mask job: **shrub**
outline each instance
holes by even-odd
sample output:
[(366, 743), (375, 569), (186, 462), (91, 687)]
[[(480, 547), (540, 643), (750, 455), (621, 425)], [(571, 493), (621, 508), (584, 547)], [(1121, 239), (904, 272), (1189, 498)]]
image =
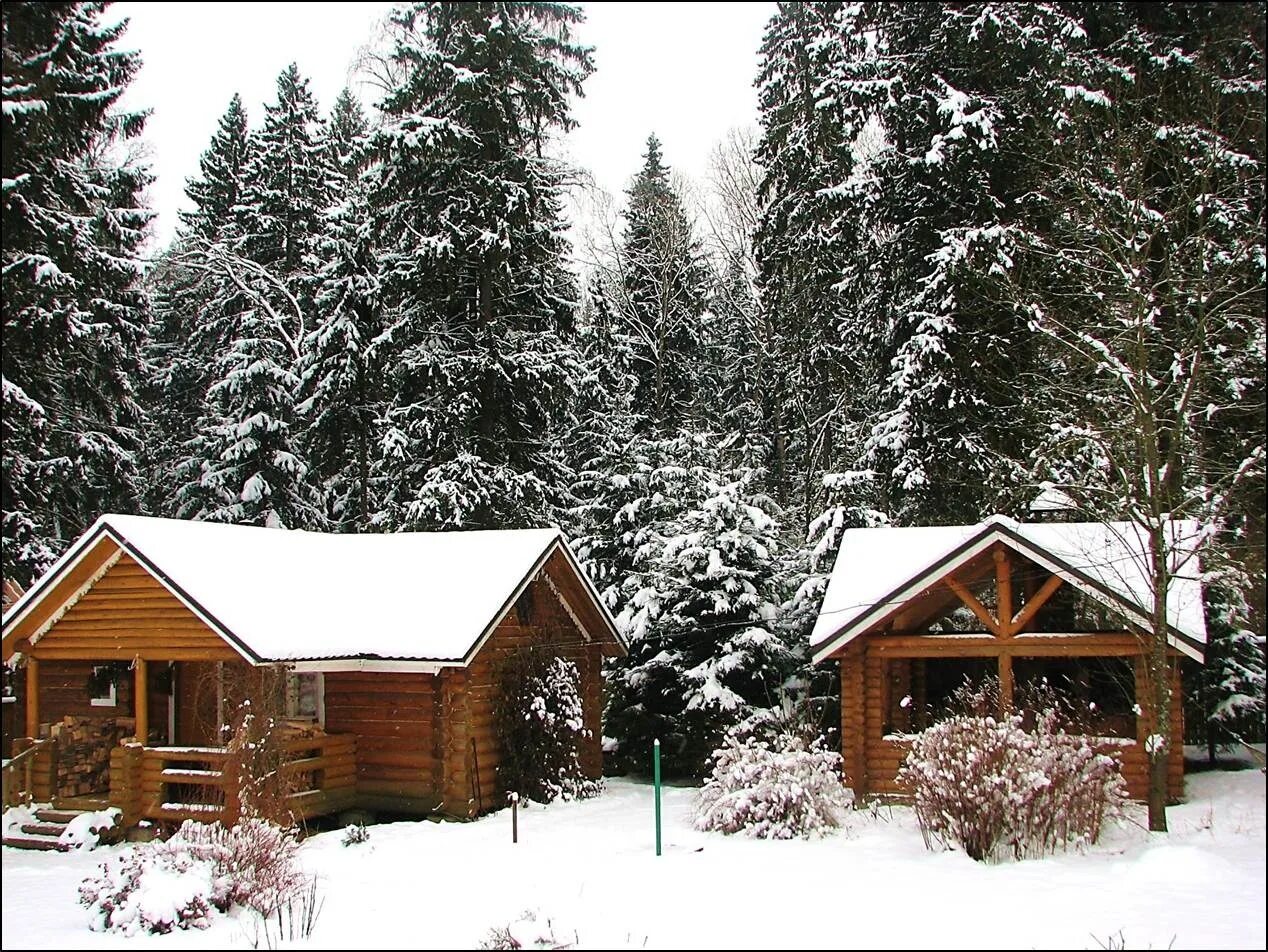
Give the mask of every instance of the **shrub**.
[(584, 725), (578, 670), (573, 661), (531, 648), (517, 651), (502, 662), (499, 679), (500, 687), (495, 708), (495, 722), (502, 755), (497, 774), (504, 788), (528, 799), (546, 803), (558, 798), (573, 799), (593, 796), (602, 791), (602, 782), (586, 779), (578, 760), (577, 741), (591, 735)]
[(1126, 796), (1117, 759), (1098, 753), (1086, 736), (1065, 732), (1057, 709), (1038, 712), (1034, 730), (1027, 731), (1019, 714), (1000, 719), (982, 714), (960, 714), (932, 726), (916, 737), (898, 779), (913, 791), (915, 810), (926, 845), (958, 846), (976, 861), (996, 860), (1010, 853), (1017, 859), (1096, 842), (1106, 818), (1119, 812)]
[(849, 795), (840, 778), (841, 755), (825, 748), (820, 738), (809, 742), (795, 731), (785, 729), (766, 735), (733, 731), (712, 757), (714, 767), (700, 794), (696, 809), (695, 828), (730, 833), (742, 831), (754, 837), (785, 839), (817, 833), (840, 825), (844, 809), (849, 805)]
[(298, 844), (293, 833), (258, 819), (245, 819), (232, 827), (186, 821), (171, 839), (143, 844), (102, 864), (98, 875), (86, 879), (80, 887), (80, 900), (94, 915), (92, 927), (100, 931), (120, 931), (130, 935), (140, 931), (165, 933), (174, 928), (207, 927), (212, 911), (225, 911), (235, 905), (255, 910), (267, 918), (310, 885), (300, 870), (297, 857)]
[(361, 823), (348, 825), (345, 829), (344, 835), (341, 842), (343, 846), (347, 847), (367, 842), (369, 838), (369, 833), (365, 825)]

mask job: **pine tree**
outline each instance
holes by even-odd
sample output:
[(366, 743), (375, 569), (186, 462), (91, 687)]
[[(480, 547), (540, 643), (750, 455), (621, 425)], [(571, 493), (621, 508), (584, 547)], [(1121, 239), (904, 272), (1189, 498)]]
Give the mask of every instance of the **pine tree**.
[(795, 513), (795, 521), (805, 525), (821, 505), (817, 497), (817, 475), (855, 462), (859, 437), (841, 430), (858, 430), (869, 375), (852, 369), (865, 352), (841, 337), (843, 306), (836, 288), (850, 260), (837, 246), (836, 202), (832, 189), (847, 179), (850, 137), (860, 131), (844, 129), (833, 103), (818, 92), (834, 61), (864, 40), (836, 29), (841, 3), (780, 3), (763, 40), (757, 84), (762, 135), (757, 147), (757, 160), (763, 171), (760, 187), (761, 216), (754, 239), (761, 318), (772, 365), (766, 381), (768, 408), (766, 416), (771, 445), (770, 484), (775, 500)]
[[(1046, 389), (1049, 438), (1037, 449), (1036, 472), (1056, 478), (1083, 509), (1100, 519), (1129, 519), (1149, 542), (1150, 625), (1141, 635), (1147, 698), (1157, 736), (1166, 737), (1180, 701), (1170, 695), (1166, 605), (1178, 554), (1167, 529), (1171, 519), (1195, 519), (1203, 533), (1203, 569), (1249, 567), (1246, 526), (1262, 526), (1264, 463), (1264, 59), (1260, 5), (1083, 8), (1087, 49), (1081, 74), (1070, 77), (1060, 133), (1046, 151), (1048, 180), (1038, 199), (1046, 216), (1020, 251), (1022, 274), (1013, 291), (1048, 345), (1057, 380)], [(1166, 744), (1150, 746), (1150, 829), (1166, 830)]]
[(562, 265), (564, 246), (561, 168), (545, 154), (549, 138), (572, 127), (568, 101), (592, 70), (589, 51), (571, 41), (571, 29), (582, 17), (576, 8), (560, 4), (500, 3), (416, 3), (398, 9), (391, 18), (395, 45), (391, 57), (399, 82), (380, 103), (385, 123), (372, 139), (375, 231), (383, 237), (380, 275), (391, 352), (384, 354), (390, 400), (384, 437), (385, 524), (393, 528), (514, 525), (550, 519), (557, 504), (555, 487), (566, 482), (553, 442), (576, 375), (575, 350), (566, 339), (576, 301), (574, 284)]
[(103, 26), (101, 3), (18, 3), (3, 5), (3, 268), (3, 460), (3, 568), (5, 576), (25, 584), (104, 510), (131, 510), (136, 504), (136, 455), (143, 414), (135, 396), (147, 305), (140, 287), (137, 254), (150, 214), (142, 205), (142, 192), (152, 177), (135, 158), (124, 155), (129, 140), (141, 133), (146, 114), (117, 112), (116, 103), (141, 65), (138, 55), (115, 48), (127, 25)]

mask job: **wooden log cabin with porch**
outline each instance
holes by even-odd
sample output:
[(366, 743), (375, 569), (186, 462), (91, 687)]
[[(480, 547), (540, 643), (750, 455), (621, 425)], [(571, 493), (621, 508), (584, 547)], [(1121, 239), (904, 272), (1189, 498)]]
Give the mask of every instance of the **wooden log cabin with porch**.
[(611, 618), (557, 530), (341, 535), (105, 515), (4, 614), (3, 658), (23, 687), (26, 736), (15, 741), (13, 753), (25, 760), (19, 776), (6, 776), (6, 790), (24, 786), (35, 800), (109, 801), (122, 810), (124, 823), (232, 815), (234, 804), (224, 775), (221, 728), (243, 684), (267, 671), (282, 672), (288, 714), (296, 718), (287, 770), (302, 779), (293, 798), (295, 816), (305, 818), (352, 808), (470, 817), (505, 805), (497, 774), (500, 753), (494, 726), (498, 662), (517, 649), (545, 650), (576, 663), (588, 736), (579, 741), (581, 765), (590, 777), (601, 776), (601, 659), (626, 650)]
[[(845, 775), (857, 796), (905, 794), (897, 776), (914, 734), (950, 710), (957, 687), (997, 679), (999, 712), (1025, 712), (1034, 697), (1056, 691), (1069, 704), (1079, 726), (1119, 760), (1131, 797), (1144, 800), (1148, 794), (1147, 742), (1153, 733), (1145, 662), (1152, 600), (1145, 567), (1147, 549), (1138, 530), (1129, 523), (1020, 523), (999, 515), (975, 526), (852, 529), (846, 531), (811, 640), (814, 661), (837, 661), (841, 677), (841, 741)], [(1168, 796), (1175, 801), (1183, 796), (1182, 658), (1202, 662), (1206, 635), (1193, 522), (1170, 523), (1173, 579), (1167, 597), (1169, 676), (1173, 701), (1168, 743)]]

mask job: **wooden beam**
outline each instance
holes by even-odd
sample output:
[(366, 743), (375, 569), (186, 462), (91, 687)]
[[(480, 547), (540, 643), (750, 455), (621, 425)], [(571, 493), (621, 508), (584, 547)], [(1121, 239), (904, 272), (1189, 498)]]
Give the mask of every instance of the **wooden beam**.
[(1013, 696), (1014, 688), (1012, 661), (1012, 654), (1008, 651), (1003, 651), (999, 657), (999, 674), (1001, 715), (1005, 716), (1011, 713), (1014, 708)]
[(135, 680), (134, 701), (137, 739), (143, 746), (148, 742), (148, 682), (147, 675), (148, 663), (144, 658), (138, 657), (134, 659)]
[(39, 738), (39, 663), (38, 659), (28, 656), (26, 662), (26, 733), (30, 738)]
[(1001, 625), (970, 591), (953, 576), (948, 575), (945, 580), (947, 585), (974, 614), (985, 624), (988, 629), (997, 635), (1001, 635)]
[(1052, 575), (1036, 593), (1033, 597), (1029, 598), (1021, 610), (1012, 618), (1008, 626), (1010, 636), (1022, 631), (1025, 627), (1062, 584), (1063, 580), (1059, 575)]
[(1011, 567), (1008, 550), (1002, 547), (996, 549), (993, 554), (996, 571), (997, 595), (997, 616), (999, 620), (999, 633), (1001, 637), (1009, 637), (1012, 632), (1010, 621), (1013, 615), (1013, 609)]

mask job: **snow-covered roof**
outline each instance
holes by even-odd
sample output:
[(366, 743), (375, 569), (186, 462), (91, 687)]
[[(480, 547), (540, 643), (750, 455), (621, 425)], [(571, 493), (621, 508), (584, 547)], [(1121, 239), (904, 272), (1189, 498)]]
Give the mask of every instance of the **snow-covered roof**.
[(615, 625), (557, 529), (378, 534), (334, 534), (123, 515), (105, 515), (3, 616), (6, 634), (36, 602), (49, 581), (74, 566), (104, 534), (147, 568), (170, 590), (253, 662), (360, 658), (466, 663), (553, 552), (561, 552), (619, 643)]
[[(885, 527), (846, 530), (811, 639), (815, 661), (821, 660), (845, 645), (896, 608), (995, 543), (1002, 542), (1099, 601), (1147, 625), (1152, 601), (1146, 540), (1140, 528), (1129, 522), (1085, 523), (1020, 523), (1003, 516), (994, 516), (976, 525), (901, 528)], [(1195, 521), (1170, 521), (1172, 576), (1166, 607), (1172, 645), (1200, 661), (1206, 635), (1197, 547), (1201, 529)]]

